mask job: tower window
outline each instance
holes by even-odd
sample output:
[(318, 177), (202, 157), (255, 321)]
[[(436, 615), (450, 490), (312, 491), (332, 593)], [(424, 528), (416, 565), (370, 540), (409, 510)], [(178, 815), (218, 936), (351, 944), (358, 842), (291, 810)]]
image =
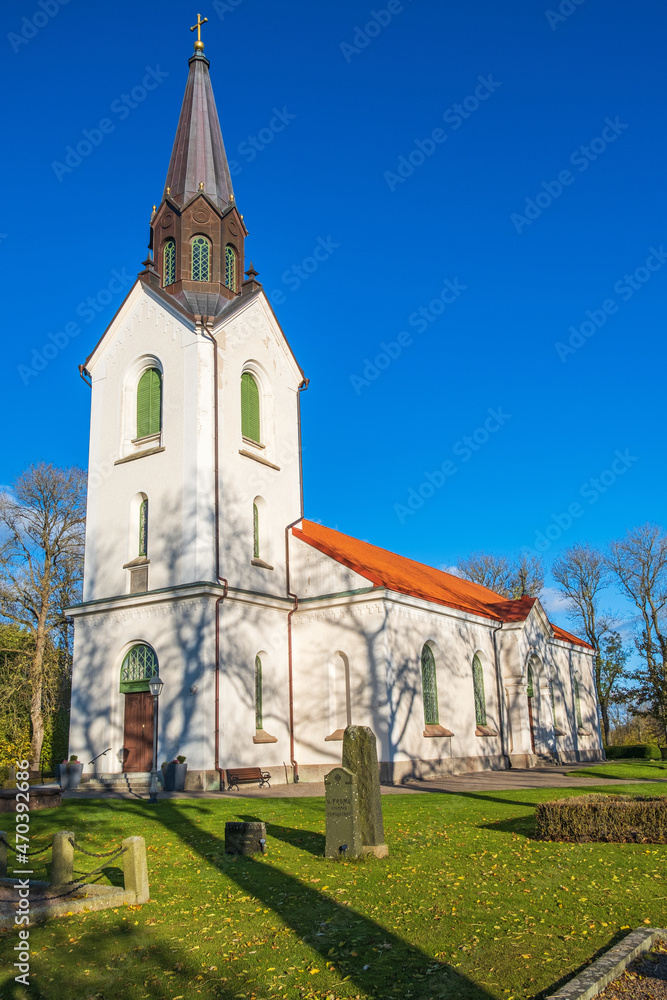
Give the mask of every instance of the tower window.
[(197, 281), (204, 281), (208, 282), (210, 279), (210, 244), (207, 238), (202, 236), (195, 236), (192, 241), (192, 280)]
[(256, 503), (253, 503), (253, 558), (259, 559), (260, 555), (259, 528), (259, 511)]
[(137, 431), (136, 435), (138, 439), (159, 433), (161, 429), (161, 415), (162, 379), (161, 372), (155, 368), (149, 368), (142, 374), (137, 387)]
[(473, 679), (475, 708), (476, 724), (479, 726), (487, 726), (487, 721), (484, 686), (483, 668), (480, 659), (476, 653), (473, 659)]
[(148, 499), (143, 499), (140, 505), (139, 512), (139, 551), (137, 555), (147, 557), (148, 527)]
[(225, 283), (226, 287), (233, 291), (236, 291), (237, 273), (236, 262), (237, 258), (236, 251), (230, 244), (225, 247)]
[(163, 249), (163, 288), (175, 282), (176, 278), (176, 264), (175, 241), (169, 238), (165, 243)]
[(256, 730), (263, 730), (262, 689), (262, 663), (260, 657), (256, 655), (255, 664), (255, 726)]
[(250, 372), (243, 372), (241, 380), (242, 437), (260, 444), (260, 421), (259, 398), (259, 388), (256, 380)]
[(421, 658), (424, 719), (425, 725), (439, 725), (439, 714), (437, 692), (436, 665), (433, 651), (429, 645), (425, 644), (422, 650)]

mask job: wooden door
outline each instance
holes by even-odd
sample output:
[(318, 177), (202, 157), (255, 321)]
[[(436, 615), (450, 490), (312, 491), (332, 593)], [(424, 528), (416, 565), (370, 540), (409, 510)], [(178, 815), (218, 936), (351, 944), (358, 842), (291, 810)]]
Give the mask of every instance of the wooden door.
[(529, 695), (528, 700), (529, 726), (530, 730), (530, 736), (532, 753), (536, 755), (535, 725), (533, 711), (533, 697)]
[(149, 772), (152, 768), (153, 740), (153, 699), (150, 692), (137, 692), (125, 694), (124, 739), (125, 755), (124, 772)]

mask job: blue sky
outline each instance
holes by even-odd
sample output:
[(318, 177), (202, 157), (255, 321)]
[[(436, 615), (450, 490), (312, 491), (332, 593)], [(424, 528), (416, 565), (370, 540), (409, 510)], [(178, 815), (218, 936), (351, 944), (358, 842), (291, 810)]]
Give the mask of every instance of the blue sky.
[[(306, 515), (323, 523), (434, 565), (450, 566), (473, 549), (509, 554), (542, 545), (547, 564), (567, 546), (585, 540), (600, 546), (646, 519), (662, 523), (666, 488), (663, 401), (667, 272), (664, 43), (667, 9), (658, 0), (561, 2), (416, 0), (312, 2), (305, 0), (202, 0), (203, 33), (236, 195), (251, 234), (245, 244), (311, 386), (302, 398)], [(0, 9), (6, 152), (0, 167), (5, 195), (0, 240), (5, 286), (4, 444), (0, 481), (7, 484), (31, 461), (87, 465), (89, 393), (76, 372), (110, 320), (145, 256), (151, 206), (160, 200), (188, 69), (197, 8), (177, 0), (101, 4), (83, 0), (16, 0)]]

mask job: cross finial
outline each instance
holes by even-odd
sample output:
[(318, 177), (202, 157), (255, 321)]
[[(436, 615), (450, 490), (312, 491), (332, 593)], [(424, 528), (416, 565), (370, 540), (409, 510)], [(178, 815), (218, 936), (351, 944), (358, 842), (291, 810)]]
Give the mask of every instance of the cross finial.
[(197, 21), (196, 25), (192, 26), (190, 30), (192, 31), (197, 30), (197, 40), (194, 45), (195, 51), (199, 51), (203, 52), (204, 46), (203, 42), (201, 40), (201, 26), (208, 21), (208, 18), (201, 19), (201, 15), (197, 13)]

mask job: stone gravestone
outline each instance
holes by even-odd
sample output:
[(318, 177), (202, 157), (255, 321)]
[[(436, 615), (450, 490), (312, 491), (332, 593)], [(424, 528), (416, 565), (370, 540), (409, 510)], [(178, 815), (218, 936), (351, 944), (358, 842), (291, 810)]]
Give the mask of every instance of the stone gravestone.
[(376, 742), (376, 736), (369, 727), (352, 725), (345, 728), (343, 740), (342, 765), (357, 776), (363, 853), (370, 853), (379, 858), (388, 856), (388, 847), (384, 841), (384, 836)]
[(325, 856), (329, 858), (346, 857), (358, 857), (362, 852), (361, 832), (357, 783), (356, 776), (344, 767), (336, 767), (324, 777), (325, 789), (326, 839)]
[(225, 854), (249, 855), (257, 853), (265, 853), (266, 841), (266, 827), (264, 822), (225, 822)]

